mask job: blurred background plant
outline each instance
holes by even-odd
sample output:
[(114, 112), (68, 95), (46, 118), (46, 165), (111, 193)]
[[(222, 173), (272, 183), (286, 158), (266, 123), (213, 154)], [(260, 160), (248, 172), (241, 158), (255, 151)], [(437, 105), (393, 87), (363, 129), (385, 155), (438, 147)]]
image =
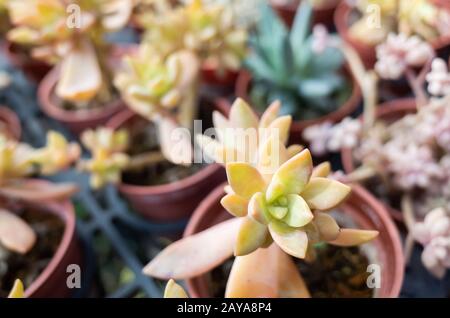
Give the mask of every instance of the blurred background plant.
[[(292, 114), (294, 119), (301, 120), (317, 118), (336, 110), (349, 96), (351, 89), (346, 77), (342, 73), (344, 60), (341, 52), (336, 47), (330, 46), (329, 42), (334, 41), (334, 36), (329, 36), (324, 26), (315, 26), (311, 35), (311, 22), (312, 8), (308, 1), (303, 1), (298, 9), (292, 30), (289, 31), (282, 21), (268, 5), (264, 6), (260, 20), (257, 25), (256, 31), (250, 38), (251, 53), (245, 61), (245, 67), (250, 71), (252, 78), (250, 97), (252, 102), (258, 110), (263, 110), (266, 105), (275, 100), (280, 100), (282, 104), (282, 114)], [(301, 50), (302, 54), (298, 54)]]

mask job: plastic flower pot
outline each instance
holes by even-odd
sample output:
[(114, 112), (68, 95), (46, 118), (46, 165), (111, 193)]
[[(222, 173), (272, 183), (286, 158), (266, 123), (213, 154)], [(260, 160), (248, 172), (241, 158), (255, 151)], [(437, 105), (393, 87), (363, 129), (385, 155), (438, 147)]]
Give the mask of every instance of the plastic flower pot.
[[(202, 199), (217, 185), (225, 180), (225, 172), (222, 166), (215, 164), (209, 164), (199, 171), (183, 179), (167, 184), (149, 186), (145, 186), (129, 184), (123, 182), (118, 185), (118, 190), (128, 201), (136, 211), (146, 218), (159, 222), (167, 222), (180, 220), (189, 217)], [(128, 110), (125, 110), (117, 115), (108, 122), (107, 126), (114, 129), (135, 125), (136, 121), (141, 121), (145, 120), (138, 115)]]
[(26, 76), (33, 81), (40, 82), (45, 75), (51, 70), (51, 66), (44, 62), (34, 59), (31, 57), (26, 55), (20, 46), (6, 40), (2, 46), (2, 49), (12, 65), (19, 69), (23, 71)]
[[(334, 21), (339, 34), (347, 43), (351, 44), (361, 57), (362, 60), (367, 68), (372, 69), (376, 61), (376, 46), (366, 44), (352, 37), (349, 32), (349, 27), (350, 27), (353, 8), (344, 1), (341, 2), (336, 9), (334, 16)], [(450, 50), (450, 36), (442, 36), (430, 42), (430, 44), (439, 56), (447, 58)]]
[[(323, 24), (329, 29), (334, 29), (333, 21), (333, 17), (336, 7), (341, 0), (334, 0), (327, 3), (320, 7), (313, 7), (313, 24)], [(287, 4), (283, 4), (278, 1), (274, 0), (270, 0), (270, 5), (278, 14), (283, 20), (287, 26), (291, 27), (293, 23), (298, 6), (301, 0), (297, 1), (297, 4), (294, 0)]]
[[(377, 264), (381, 265), (382, 270), (381, 275), (381, 284), (380, 289), (376, 289), (374, 293), (374, 297), (396, 297), (399, 295), (403, 280), (404, 270), (404, 260), (401, 242), (399, 234), (396, 228), (384, 206), (361, 187), (356, 185), (352, 187), (352, 193), (346, 201), (338, 209), (353, 220), (358, 228), (367, 229), (375, 229), (380, 232), (379, 237), (369, 244), (372, 244), (375, 258)], [(220, 203), (220, 199), (225, 195), (222, 184), (213, 191), (197, 208), (191, 218), (184, 232), (184, 237), (197, 233), (231, 217), (223, 208)], [(211, 297), (205, 275), (187, 280), (188, 293), (192, 297)]]
[[(414, 113), (417, 111), (415, 99), (411, 98), (406, 98), (387, 102), (377, 106), (376, 111), (376, 118), (385, 120), (388, 122), (392, 122), (399, 119), (408, 114)], [(355, 164), (352, 152), (352, 150), (347, 148), (341, 151), (342, 164), (346, 173), (352, 173), (355, 169)], [(403, 218), (402, 213), (398, 210), (386, 204), (386, 207), (393, 218), (397, 221), (403, 222)]]
[[(65, 225), (64, 231), (60, 242), (55, 253), (46, 267), (34, 281), (25, 289), (25, 297), (38, 298), (54, 298), (69, 297), (73, 290), (69, 289), (66, 282), (68, 275), (66, 271), (68, 266), (72, 264), (80, 265), (82, 260), (80, 247), (76, 235), (76, 218), (73, 205), (69, 200), (61, 202), (46, 202), (41, 204), (35, 203), (22, 203), (26, 206), (33, 207), (37, 207), (45, 213), (50, 213), (58, 217)], [(30, 182), (44, 185), (48, 181), (38, 180), (27, 180), (28, 184)]]
[[(361, 100), (361, 92), (359, 87), (353, 77), (351, 77), (352, 92), (347, 101), (337, 108), (335, 111), (331, 112), (324, 116), (315, 119), (298, 121), (293, 121), (290, 132), (290, 140), (298, 143), (302, 138), (302, 133), (304, 129), (310, 126), (328, 121), (332, 123), (337, 123), (355, 111), (359, 105)], [(237, 96), (245, 100), (251, 105), (251, 100), (249, 94), (251, 88), (252, 76), (248, 71), (241, 71), (237, 80), (235, 91)], [(223, 101), (218, 106), (216, 102), (218, 110), (227, 115), (230, 107), (226, 107)]]
[(7, 134), (7, 136), (15, 140), (20, 140), (21, 134), (21, 127), (20, 122), (16, 114), (8, 108), (4, 106), (0, 105), (0, 129), (3, 133)]

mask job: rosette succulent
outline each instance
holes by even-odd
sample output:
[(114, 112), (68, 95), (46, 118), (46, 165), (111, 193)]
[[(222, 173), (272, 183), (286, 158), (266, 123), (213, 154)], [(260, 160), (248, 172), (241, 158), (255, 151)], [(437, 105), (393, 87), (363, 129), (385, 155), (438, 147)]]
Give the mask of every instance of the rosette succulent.
[(312, 12), (312, 8), (308, 1), (302, 1), (297, 14), (292, 28), (290, 32), (274, 11), (267, 5), (263, 7), (262, 15), (255, 32), (250, 38), (251, 53), (245, 61), (244, 66), (250, 71), (252, 78), (250, 97), (253, 104), (260, 110), (274, 100), (280, 100), (282, 104), (282, 114), (292, 114), (294, 118), (299, 120), (316, 118), (334, 111), (349, 96), (350, 88), (345, 78), (341, 72), (344, 62), (342, 53), (336, 46), (330, 45), (336, 38), (327, 35), (323, 28), (316, 29), (315, 34), (310, 34), (310, 23)]
[(72, 103), (78, 107), (87, 107), (90, 101), (96, 97), (103, 101), (110, 97), (112, 87), (110, 69), (106, 54), (110, 50), (103, 38), (104, 33), (122, 28), (127, 22), (132, 10), (132, 0), (124, 0), (105, 1), (101, 0), (72, 1), (54, 0), (33, 0), (28, 1), (12, 0), (7, 2), (11, 22), (15, 27), (8, 32), (8, 40), (31, 48), (32, 57), (60, 66), (60, 77), (56, 89), (56, 94), (61, 98)]

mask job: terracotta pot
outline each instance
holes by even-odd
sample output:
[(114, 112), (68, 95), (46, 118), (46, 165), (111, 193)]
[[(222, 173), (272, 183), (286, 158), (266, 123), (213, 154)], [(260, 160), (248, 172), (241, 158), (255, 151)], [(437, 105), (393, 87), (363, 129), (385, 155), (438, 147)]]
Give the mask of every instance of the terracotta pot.
[(98, 109), (66, 110), (61, 107), (61, 102), (57, 97), (55, 93), (57, 82), (59, 78), (59, 72), (58, 68), (55, 68), (46, 75), (39, 85), (38, 90), (38, 97), (40, 106), (43, 112), (48, 116), (64, 124), (70, 131), (76, 135), (78, 135), (86, 129), (93, 128), (103, 125), (114, 115), (125, 108), (123, 101), (119, 98)]
[[(353, 186), (352, 193), (346, 201), (341, 205), (340, 210), (354, 221), (357, 227), (364, 229), (375, 229), (380, 232), (379, 237), (371, 243), (375, 249), (376, 259), (377, 263), (381, 265), (382, 270), (381, 277), (381, 288), (376, 291), (375, 297), (396, 297), (399, 295), (403, 280), (404, 272), (404, 260), (401, 242), (399, 234), (395, 226), (383, 205), (360, 186)], [(183, 236), (188, 236), (202, 231), (214, 225), (231, 217), (222, 207), (219, 200), (224, 196), (223, 184), (213, 191), (196, 209), (189, 222)], [(186, 281), (190, 297), (211, 297), (205, 276), (200, 276)]]
[[(152, 186), (142, 186), (123, 183), (119, 184), (118, 188), (121, 194), (129, 201), (133, 208), (143, 216), (149, 219), (160, 222), (166, 222), (180, 220), (189, 217), (202, 199), (217, 185), (225, 180), (225, 172), (222, 166), (215, 164), (210, 164), (194, 174), (181, 180), (168, 184)], [(116, 129), (128, 126), (135, 126), (137, 122), (145, 120), (129, 110), (125, 110), (114, 117), (108, 122), (107, 126)]]
[[(68, 275), (66, 271), (68, 265), (73, 264), (80, 265), (82, 260), (80, 247), (76, 235), (76, 218), (73, 205), (69, 200), (61, 202), (49, 202), (42, 206), (36, 203), (22, 203), (26, 207), (38, 206), (43, 212), (52, 214), (58, 217), (65, 224), (65, 228), (61, 240), (55, 253), (46, 267), (38, 277), (25, 289), (25, 296), (33, 298), (54, 298), (69, 297), (73, 291), (67, 287), (66, 282)], [(32, 180), (31, 182), (38, 184), (45, 184), (49, 182), (42, 180)]]
[[(380, 119), (384, 119), (391, 122), (401, 118), (408, 114), (414, 113), (417, 111), (415, 99), (411, 98), (406, 98), (404, 99), (400, 99), (384, 103), (378, 106), (376, 110), (376, 118)], [(347, 148), (341, 151), (342, 164), (346, 173), (350, 173), (355, 170), (355, 164), (353, 159), (352, 150)], [(393, 218), (397, 221), (403, 222), (403, 218), (402, 213), (398, 210), (390, 206), (386, 205), (386, 207)]]
[[(347, 1), (342, 1), (336, 9), (334, 16), (334, 21), (339, 35), (348, 43), (352, 45), (359, 54), (366, 67), (367, 68), (372, 69), (376, 61), (376, 53), (375, 46), (366, 44), (356, 39), (351, 37), (349, 33), (350, 19), (353, 10), (354, 9), (345, 2)], [(439, 57), (447, 59), (450, 52), (450, 36), (443, 36), (429, 42)]]
[[(324, 116), (315, 119), (299, 121), (293, 121), (291, 126), (290, 137), (291, 142), (299, 143), (302, 139), (302, 133), (304, 129), (310, 126), (328, 121), (332, 123), (337, 123), (355, 111), (359, 105), (361, 100), (361, 92), (359, 87), (353, 77), (351, 77), (352, 83), (352, 91), (351, 95), (347, 101), (334, 111)], [(249, 92), (251, 88), (251, 84), (252, 78), (250, 73), (246, 71), (241, 71), (237, 80), (235, 92), (237, 96), (243, 99), (251, 104), (251, 100), (249, 96)], [(229, 107), (225, 107), (224, 100), (222, 100), (218, 106), (217, 104), (218, 110), (225, 111), (224, 114), (228, 115)]]
[(36, 82), (40, 82), (45, 75), (51, 70), (51, 66), (44, 62), (34, 59), (30, 56), (26, 56), (19, 46), (8, 41), (4, 41), (6, 42), (2, 45), (2, 49), (9, 60), (13, 66), (22, 70), (27, 77), (31, 80)]
[[(337, 0), (332, 3), (327, 4), (322, 7), (314, 7), (313, 12), (313, 24), (323, 24), (329, 29), (334, 29), (333, 21), (333, 17), (336, 7), (341, 0)], [(283, 20), (287, 26), (291, 27), (293, 23), (297, 10), (299, 4), (301, 0), (296, 3), (292, 2), (284, 5), (276, 2), (278, 1), (270, 0), (270, 5), (278, 14)]]
[(21, 126), (20, 121), (16, 114), (11, 110), (8, 108), (4, 106), (0, 105), (0, 122), (3, 126), (3, 132), (7, 134), (8, 136), (9, 137), (15, 140), (20, 140), (21, 134)]

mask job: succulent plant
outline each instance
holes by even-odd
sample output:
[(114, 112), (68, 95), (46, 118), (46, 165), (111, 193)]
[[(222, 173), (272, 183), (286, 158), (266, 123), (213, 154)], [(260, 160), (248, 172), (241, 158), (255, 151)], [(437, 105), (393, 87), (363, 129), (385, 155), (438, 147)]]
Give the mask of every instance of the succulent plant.
[(174, 7), (166, 6), (166, 9), (160, 9), (155, 12), (144, 13), (140, 19), (147, 31), (144, 39), (152, 44), (157, 43), (157, 49), (162, 56), (166, 56), (181, 50), (188, 50), (194, 53), (201, 61), (205, 61), (217, 67), (219, 73), (229, 70), (237, 71), (246, 52), (247, 32), (242, 28), (236, 26), (231, 9), (224, 5), (213, 3), (204, 4), (202, 0), (193, 0), (188, 4)]
[[(64, 100), (71, 102), (78, 107), (87, 107), (92, 99), (110, 97), (111, 93), (111, 77), (106, 54), (109, 50), (103, 39), (103, 33), (119, 29), (124, 26), (127, 22), (132, 10), (132, 0), (124, 0), (105, 1), (101, 0), (72, 1), (54, 0), (33, 0), (25, 2), (18, 0), (9, 0), (7, 3), (11, 21), (15, 27), (8, 32), (8, 39), (16, 43), (31, 47), (32, 56), (60, 66), (60, 77), (56, 89), (56, 94)], [(67, 12), (72, 12), (70, 16)]]
[(92, 130), (87, 130), (82, 134), (81, 139), (83, 144), (92, 154), (92, 159), (81, 161), (79, 164), (79, 168), (83, 171), (89, 171), (91, 175), (90, 183), (93, 188), (96, 189), (101, 187), (108, 183), (118, 183), (121, 179), (121, 172), (126, 167), (129, 162), (129, 157), (124, 152), (128, 145), (128, 133), (124, 130), (114, 131), (108, 128), (100, 127), (96, 131)]
[[(183, 279), (190, 278), (203, 274), (225, 261), (232, 255), (236, 256), (227, 284), (226, 297), (310, 297), (309, 293), (302, 278), (289, 255), (299, 258), (314, 258), (314, 244), (321, 242), (343, 246), (359, 245), (372, 240), (378, 235), (377, 231), (351, 229), (342, 229), (327, 211), (337, 206), (351, 192), (349, 187), (327, 177), (330, 171), (329, 163), (322, 164), (313, 169), (311, 156), (308, 149), (299, 152), (298, 147), (290, 156), (284, 144), (288, 137), (290, 120), (282, 117), (277, 118), (278, 103), (272, 104), (260, 120), (252, 113), (251, 108), (239, 99), (234, 103), (228, 120), (215, 113), (215, 128), (234, 130), (265, 128), (278, 121), (278, 125), (266, 133), (264, 140), (258, 139), (256, 152), (249, 146), (238, 149), (248, 154), (248, 158), (258, 158), (253, 161), (236, 161), (231, 157), (226, 160), (220, 154), (229, 151), (233, 154), (237, 149), (221, 148), (225, 151), (210, 152), (220, 163), (226, 163), (228, 184), (225, 188), (227, 193), (221, 200), (222, 206), (236, 218), (218, 224), (202, 232), (175, 242), (165, 249), (144, 268), (144, 274), (163, 279)], [(222, 138), (211, 148), (219, 149), (225, 145), (224, 136), (243, 137), (236, 133), (226, 135), (223, 130), (217, 134)], [(198, 138), (203, 141), (202, 147), (207, 146), (207, 142), (216, 142), (204, 137)], [(277, 162), (277, 166), (267, 170), (266, 162)], [(257, 264), (264, 264), (263, 268)]]
[[(28, 145), (10, 139), (4, 135), (0, 135), (0, 197), (12, 200), (21, 200), (33, 202), (48, 202), (52, 200), (61, 200), (71, 196), (78, 190), (74, 184), (53, 184), (49, 183), (43, 184), (34, 182), (26, 178), (39, 174), (48, 175), (56, 173), (66, 168), (79, 158), (80, 152), (79, 146), (74, 143), (68, 143), (63, 136), (58, 133), (51, 131), (47, 134), (47, 146), (35, 149)], [(17, 215), (5, 209), (0, 209), (0, 243), (7, 249), (22, 254), (26, 253), (36, 244), (36, 235), (31, 227)]]
[[(350, 26), (350, 32), (351, 36), (365, 43), (372, 45), (376, 45), (384, 41), (390, 32), (396, 32), (402, 33), (407, 36), (416, 35), (428, 41), (435, 39), (440, 36), (445, 36), (449, 34), (448, 27), (450, 20), (450, 12), (445, 9), (437, 7), (431, 0), (397, 0), (393, 1), (385, 0), (356, 0), (356, 7), (361, 14), (361, 18)], [(374, 14), (379, 14), (379, 17), (373, 17)], [(372, 25), (377, 22), (376, 26)]]
[(297, 12), (294, 24), (290, 31), (271, 8), (267, 5), (263, 7), (262, 15), (255, 32), (250, 39), (251, 52), (244, 63), (252, 75), (252, 85), (250, 94), (253, 104), (260, 109), (274, 100), (280, 100), (283, 106), (282, 114), (293, 114), (295, 119), (306, 119), (317, 118), (333, 111), (348, 97), (350, 89), (345, 78), (340, 72), (343, 66), (343, 56), (339, 49), (330, 44), (317, 52), (317, 31), (314, 37), (310, 32), (310, 24), (312, 9), (308, 1), (302, 1)]
[(169, 280), (166, 286), (164, 294), (164, 298), (189, 298), (187, 294), (183, 288), (179, 285), (172, 279), (170, 280)]
[(22, 282), (18, 279), (16, 279), (8, 297), (9, 298), (24, 298), (24, 287)]

